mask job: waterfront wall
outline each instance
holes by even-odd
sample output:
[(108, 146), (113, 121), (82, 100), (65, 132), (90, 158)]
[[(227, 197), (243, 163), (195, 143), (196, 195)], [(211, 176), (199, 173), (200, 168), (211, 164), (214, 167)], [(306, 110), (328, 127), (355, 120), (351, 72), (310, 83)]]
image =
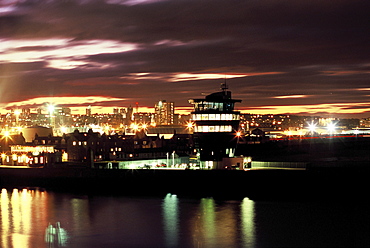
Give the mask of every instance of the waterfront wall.
[(259, 161), (252, 161), (251, 164), (252, 168), (295, 168), (306, 169), (309, 163), (307, 162), (273, 162), (267, 161), (269, 162)]
[(314, 197), (329, 198), (355, 197), (360, 198), (365, 196), (369, 187), (369, 167), (360, 166), (352, 168), (332, 168), (328, 169), (316, 168), (305, 170), (275, 170), (271, 169), (246, 171), (238, 170), (157, 170), (93, 169), (81, 168), (67, 169), (25, 168), (20, 169), (12, 168), (0, 168), (0, 187), (38, 187), (53, 190), (76, 192), (84, 194), (114, 194), (137, 195), (161, 195), (169, 193), (191, 196), (216, 196), (230, 198), (234, 197), (269, 198), (310, 198)]

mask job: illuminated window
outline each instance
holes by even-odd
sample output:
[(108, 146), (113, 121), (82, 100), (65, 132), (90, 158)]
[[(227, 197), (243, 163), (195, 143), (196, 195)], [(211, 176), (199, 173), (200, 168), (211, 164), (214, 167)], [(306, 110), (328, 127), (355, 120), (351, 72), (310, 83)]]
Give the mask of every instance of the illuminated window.
[(73, 146), (76, 146), (77, 142), (76, 144), (76, 141), (73, 141)]
[(195, 126), (194, 131), (197, 132), (231, 132), (232, 130), (232, 126), (230, 125), (223, 125), (219, 126), (218, 125), (214, 126)]
[(197, 120), (240, 120), (240, 116), (237, 114), (193, 114), (192, 119), (196, 121)]

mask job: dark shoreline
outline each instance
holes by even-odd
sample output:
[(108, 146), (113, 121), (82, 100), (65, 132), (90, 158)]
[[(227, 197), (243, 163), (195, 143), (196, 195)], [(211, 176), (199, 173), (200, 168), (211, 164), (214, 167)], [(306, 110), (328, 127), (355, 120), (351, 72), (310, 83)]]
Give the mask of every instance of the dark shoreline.
[(368, 166), (346, 166), (342, 167), (315, 167), (304, 170), (272, 169), (267, 169), (243, 171), (235, 170), (230, 171), (224, 170), (141, 170), (112, 169), (108, 170), (84, 168), (0, 168), (0, 187), (5, 188), (40, 188), (51, 190), (86, 194), (139, 195), (147, 196), (162, 195), (169, 193), (192, 197), (244, 198), (243, 197), (266, 199), (299, 199), (340, 200), (346, 198), (355, 198), (359, 200), (365, 200), (365, 194), (369, 188), (369, 180), (370, 170)]

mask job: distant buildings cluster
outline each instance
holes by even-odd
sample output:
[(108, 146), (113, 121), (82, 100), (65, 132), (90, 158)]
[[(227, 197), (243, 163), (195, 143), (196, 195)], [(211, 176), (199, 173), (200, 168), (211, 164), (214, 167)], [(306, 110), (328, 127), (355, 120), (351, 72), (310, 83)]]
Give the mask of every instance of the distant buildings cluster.
[[(141, 160), (152, 161), (144, 166), (167, 166), (178, 167), (198, 164), (202, 161), (207, 161), (206, 165), (210, 168), (220, 168), (221, 162), (225, 157), (234, 157), (238, 143), (253, 144), (264, 142), (272, 137), (313, 135), (323, 133), (331, 134), (354, 130), (358, 133), (360, 129), (370, 130), (370, 118), (360, 119), (346, 119), (324, 118), (316, 116), (270, 115), (243, 114), (234, 110), (235, 104), (242, 100), (231, 99), (231, 93), (224, 84), (221, 92), (217, 92), (200, 99), (188, 100), (194, 107), (194, 111), (188, 115), (180, 115), (175, 113), (174, 103), (161, 100), (154, 104), (154, 113), (143, 113), (132, 107), (113, 109), (113, 114), (100, 114), (92, 113), (92, 107), (88, 106), (85, 114), (72, 114), (69, 108), (50, 106), (44, 109), (39, 108), (36, 112), (32, 112), (27, 108), (20, 110), (13, 109), (8, 113), (0, 115), (0, 142), (1, 164), (12, 165), (47, 166), (66, 163), (81, 164), (93, 166), (97, 165), (114, 167), (129, 168), (134, 161)], [(113, 164), (106, 161), (118, 161)]]
[[(171, 162), (171, 166), (188, 163), (189, 157), (193, 155), (193, 150), (194, 146), (191, 134), (174, 134), (170, 139), (166, 139), (158, 135), (151, 136), (146, 134), (143, 130), (132, 135), (117, 134), (112, 135), (108, 135), (104, 133), (94, 132), (91, 129), (86, 132), (75, 131), (61, 136), (53, 136), (48, 128), (38, 127), (33, 129), (34, 138), (27, 141), (23, 134), (11, 135), (1, 135), (0, 140), (1, 164), (10, 165), (26, 165), (35, 167), (57, 165), (72, 163), (74, 165), (83, 165), (94, 166), (95, 163), (104, 161), (129, 161), (144, 159), (156, 159), (156, 163), (159, 165), (163, 164), (167, 166)], [(107, 162), (101, 164), (107, 167)], [(43, 135), (38, 135), (38, 133), (43, 133)], [(185, 157), (185, 161), (180, 157)], [(169, 160), (172, 155), (171, 161)]]
[[(20, 133), (23, 127), (39, 126), (52, 127), (55, 135), (72, 132), (76, 129), (82, 131), (86, 131), (91, 128), (95, 131), (110, 133), (121, 132), (135, 132), (135, 129), (160, 127), (177, 126), (185, 127), (194, 121), (193, 115), (180, 115), (175, 113), (175, 109), (174, 102), (169, 102), (162, 100), (155, 104), (153, 113), (144, 112), (140, 112), (132, 107), (122, 108), (114, 108), (112, 113), (101, 114), (93, 113), (91, 106), (86, 108), (86, 114), (72, 114), (70, 108), (61, 107), (45, 108), (38, 108), (34, 113), (28, 108), (10, 110), (10, 112), (0, 115), (0, 129), (2, 133), (7, 132), (14, 134)], [(324, 127), (331, 123), (335, 123), (337, 130), (344, 130), (362, 128), (370, 128), (370, 118), (354, 119), (323, 118), (318, 116), (278, 115), (265, 114), (267, 115), (247, 114), (240, 114), (240, 129), (247, 132), (257, 128), (267, 132), (274, 131), (288, 131), (301, 130), (308, 127), (308, 123), (316, 123), (318, 127)]]

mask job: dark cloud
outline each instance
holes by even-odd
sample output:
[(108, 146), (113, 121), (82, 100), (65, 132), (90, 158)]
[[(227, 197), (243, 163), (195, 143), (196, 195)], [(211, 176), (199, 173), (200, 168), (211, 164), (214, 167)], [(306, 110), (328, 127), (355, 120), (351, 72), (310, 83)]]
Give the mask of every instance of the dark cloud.
[[(27, 63), (1, 61), (1, 55), (14, 52), (41, 52), (54, 49), (53, 44), (14, 47), (0, 54), (1, 82), (16, 85), (7, 96), (1, 95), (1, 102), (16, 101), (24, 97), (43, 95), (69, 95), (77, 92), (83, 95), (103, 95), (136, 99), (150, 106), (160, 98), (174, 101), (181, 106), (187, 106), (187, 99), (198, 97), (201, 92), (211, 92), (217, 89), (221, 80), (196, 80), (171, 83), (171, 75), (177, 73), (247, 73), (282, 72), (277, 74), (228, 79), (235, 96), (242, 99), (241, 107), (275, 105), (368, 102), (368, 92), (356, 90), (368, 87), (369, 63), (369, 28), (368, 15), (370, 8), (370, 1), (350, 0), (327, 1), (311, 0), (292, 1), (288, 0), (243, 0), (201, 0), (156, 1), (132, 5), (122, 4), (118, 1), (72, 1), (21, 1), (13, 10), (0, 16), (0, 39), (11, 40), (66, 39), (65, 48), (84, 44), (89, 40), (110, 40), (136, 44), (137, 49), (123, 52), (110, 52), (100, 51), (79, 56), (66, 54), (65, 58), (82, 64), (65, 70), (49, 67), (53, 57), (49, 55)], [(301, 98), (274, 98), (282, 95), (308, 95)], [(150, 73), (151, 77), (134, 78), (134, 73)]]

